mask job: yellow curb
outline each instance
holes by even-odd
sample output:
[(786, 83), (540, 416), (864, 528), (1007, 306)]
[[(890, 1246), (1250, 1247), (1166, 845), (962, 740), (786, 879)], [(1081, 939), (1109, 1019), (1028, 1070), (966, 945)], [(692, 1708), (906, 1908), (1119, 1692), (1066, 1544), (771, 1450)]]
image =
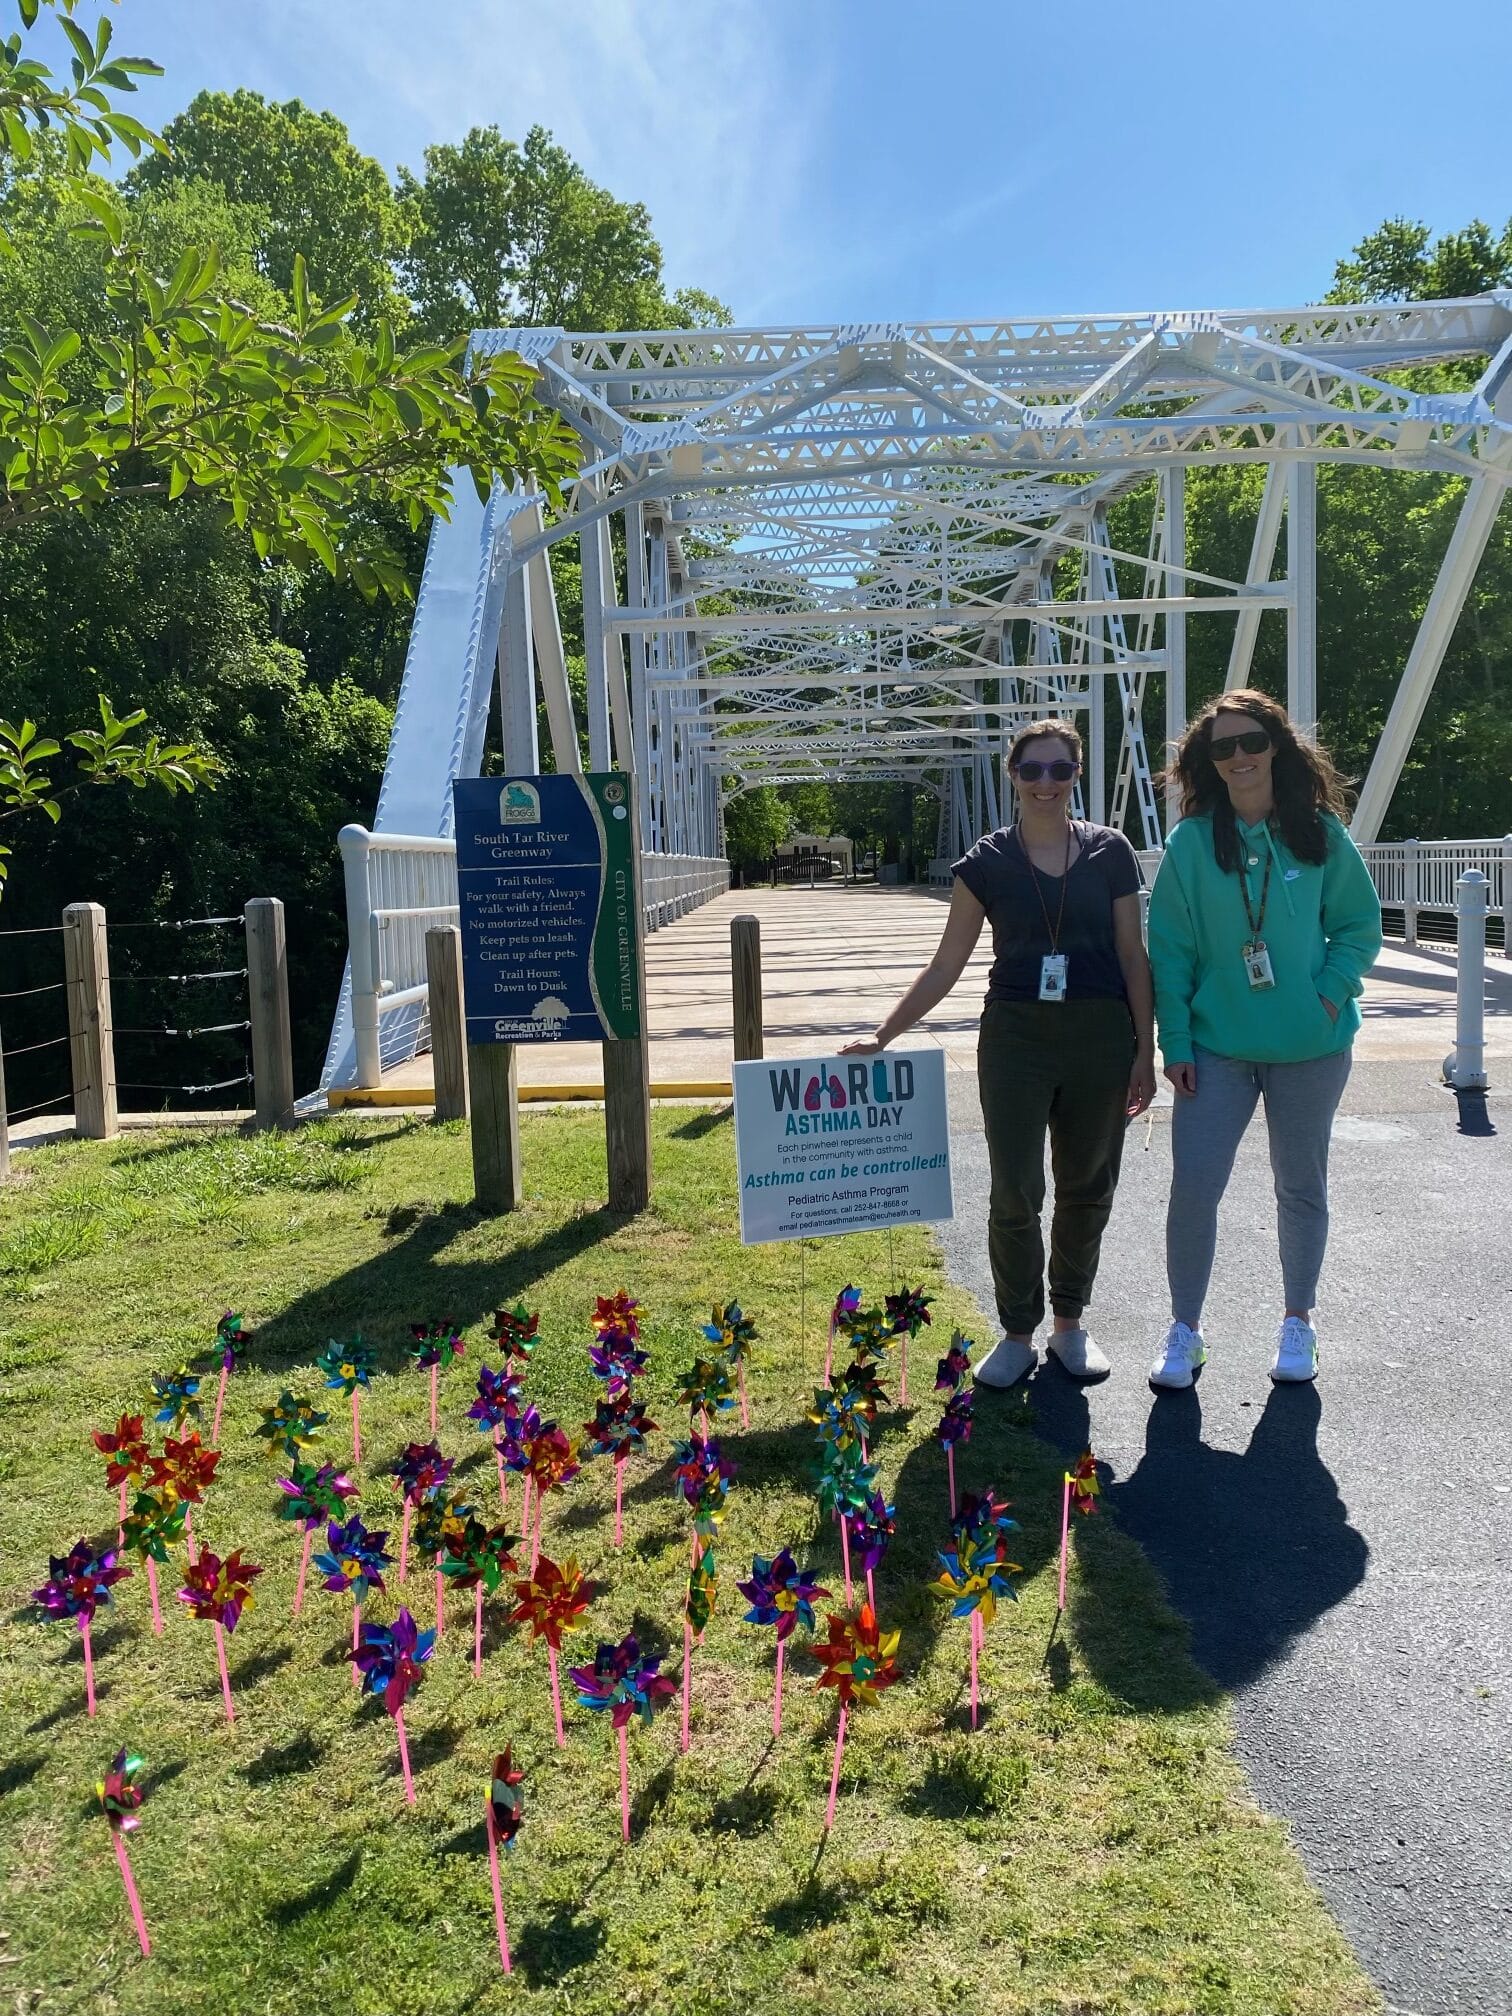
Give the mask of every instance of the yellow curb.
[[(417, 1085), (368, 1088), (331, 1088), (326, 1097), (331, 1109), (422, 1107), (434, 1105), (434, 1089)], [(517, 1096), (521, 1103), (603, 1101), (605, 1089), (601, 1083), (520, 1085)], [(652, 1081), (649, 1096), (658, 1099), (686, 1099), (729, 1098), (733, 1095), (730, 1080), (712, 1081)]]

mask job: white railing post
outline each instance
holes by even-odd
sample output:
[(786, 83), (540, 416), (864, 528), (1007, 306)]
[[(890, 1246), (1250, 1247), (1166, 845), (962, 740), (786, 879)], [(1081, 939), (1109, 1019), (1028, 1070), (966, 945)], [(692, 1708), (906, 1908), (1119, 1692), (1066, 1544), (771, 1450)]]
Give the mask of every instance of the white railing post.
[(1501, 911), (1503, 930), (1503, 958), (1512, 962), (1512, 833), (1503, 837), (1501, 853)]
[(1455, 1049), (1445, 1061), (1445, 1079), (1457, 1090), (1485, 1090), (1487, 1083), (1484, 1061), (1485, 940), (1488, 880), (1479, 870), (1469, 870), (1460, 876), (1456, 890), (1457, 944), (1457, 977)]
[(1404, 903), (1404, 942), (1409, 947), (1416, 947), (1418, 930), (1418, 909), (1421, 892), (1420, 881), (1421, 850), (1419, 841), (1413, 837), (1404, 843), (1403, 883)]
[(369, 831), (354, 823), (343, 828), (338, 837), (344, 870), (351, 983), (351, 1007), (358, 1087), (370, 1089), (380, 1084), (381, 1072), (376, 982), (372, 956), (371, 915), (373, 906), (369, 872)]

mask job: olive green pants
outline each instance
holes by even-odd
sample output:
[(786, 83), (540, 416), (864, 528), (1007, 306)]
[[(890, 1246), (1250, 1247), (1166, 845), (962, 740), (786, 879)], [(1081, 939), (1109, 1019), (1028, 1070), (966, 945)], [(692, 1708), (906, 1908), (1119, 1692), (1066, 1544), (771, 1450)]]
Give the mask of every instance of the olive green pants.
[(1049, 1265), (1049, 1300), (1055, 1314), (1077, 1318), (1091, 1297), (1100, 1250), (1120, 1171), (1129, 1080), (1135, 1053), (1134, 1027), (1126, 1004), (1121, 1000), (1092, 999), (1057, 1003), (992, 1001), (984, 1008), (978, 1044), (978, 1081), (991, 1174), (988, 1246), (999, 1318), (1007, 1334), (1029, 1334), (1045, 1313), (1045, 1256), (1040, 1219), (1045, 1199), (1045, 1145), (1048, 1132), (1054, 1188)]

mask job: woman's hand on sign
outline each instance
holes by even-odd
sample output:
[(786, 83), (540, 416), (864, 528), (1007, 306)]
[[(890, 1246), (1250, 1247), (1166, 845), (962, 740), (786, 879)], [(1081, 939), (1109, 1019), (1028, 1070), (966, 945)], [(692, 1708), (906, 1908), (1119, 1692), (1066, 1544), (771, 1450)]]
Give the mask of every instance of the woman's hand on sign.
[(1154, 1100), (1156, 1088), (1153, 1057), (1147, 1055), (1136, 1056), (1129, 1080), (1126, 1111), (1129, 1120), (1135, 1119), (1146, 1111)]
[(1168, 1064), (1164, 1068), (1164, 1074), (1174, 1088), (1178, 1096), (1193, 1096), (1197, 1088), (1196, 1068), (1193, 1062), (1187, 1062)]
[(872, 1055), (882, 1050), (885, 1046), (876, 1036), (859, 1038), (841, 1046), (838, 1055)]

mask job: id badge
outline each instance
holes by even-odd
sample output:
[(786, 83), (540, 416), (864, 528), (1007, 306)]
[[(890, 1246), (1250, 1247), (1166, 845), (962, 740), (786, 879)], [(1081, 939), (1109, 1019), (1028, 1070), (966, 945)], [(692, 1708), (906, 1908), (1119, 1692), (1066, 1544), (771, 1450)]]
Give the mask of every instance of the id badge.
[(1066, 998), (1067, 976), (1067, 954), (1052, 953), (1042, 958), (1038, 999), (1043, 1002), (1063, 1002)]
[(1275, 985), (1273, 970), (1269, 952), (1263, 941), (1257, 939), (1244, 946), (1243, 958), (1248, 984), (1252, 990), (1259, 991), (1273, 989)]

